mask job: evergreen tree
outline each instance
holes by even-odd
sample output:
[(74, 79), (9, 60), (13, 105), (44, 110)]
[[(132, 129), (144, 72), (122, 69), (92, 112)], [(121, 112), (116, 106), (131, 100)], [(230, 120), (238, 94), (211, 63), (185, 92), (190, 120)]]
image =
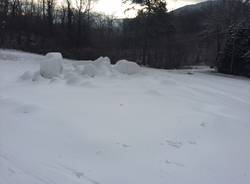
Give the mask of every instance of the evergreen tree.
[[(156, 48), (160, 46), (163, 47), (165, 40), (168, 34), (174, 31), (173, 26), (170, 25), (169, 18), (167, 11), (166, 4), (167, 4), (165, 0), (124, 0), (125, 3), (129, 1), (135, 4), (137, 4), (141, 5), (141, 9), (139, 9), (138, 14), (136, 18), (138, 20), (137, 29), (138, 34), (142, 42), (141, 44), (142, 52), (142, 59), (141, 61), (143, 65), (146, 65), (158, 67), (165, 67), (158, 63), (161, 63), (155, 58), (160, 58), (156, 52), (155, 53)], [(151, 61), (153, 61), (152, 56), (153, 54), (154, 56), (154, 62)]]
[(226, 35), (225, 44), (218, 58), (218, 68), (219, 72), (220, 72), (239, 75), (245, 75), (250, 76), (250, 65), (249, 56), (248, 56), (250, 52), (250, 23), (248, 21), (230, 26)]

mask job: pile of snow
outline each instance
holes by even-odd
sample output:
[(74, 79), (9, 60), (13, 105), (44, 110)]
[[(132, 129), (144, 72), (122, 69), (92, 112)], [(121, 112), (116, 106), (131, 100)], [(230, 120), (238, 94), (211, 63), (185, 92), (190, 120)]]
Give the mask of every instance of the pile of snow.
[(97, 70), (97, 74), (100, 75), (110, 75), (111, 73), (111, 62), (109, 58), (107, 57), (101, 57), (99, 58), (94, 61), (93, 62), (93, 63)]
[(86, 75), (90, 77), (101, 76), (107, 76), (111, 74), (112, 72), (112, 68), (110, 60), (108, 57), (100, 57), (94, 61), (78, 62), (78, 65), (75, 64), (76, 69), (83, 75)]
[(111, 74), (112, 72), (112, 68), (110, 60), (108, 57), (101, 57), (93, 61), (74, 61), (73, 64), (74, 67), (76, 72), (82, 75), (89, 76), (89, 77), (102, 76), (107, 76)]
[(53, 52), (46, 54), (45, 58), (40, 64), (40, 73), (44, 78), (48, 78), (50, 79), (55, 77), (61, 74), (63, 70), (63, 58), (61, 53), (56, 52)]
[(73, 63), (72, 63), (74, 67), (83, 66), (87, 64), (89, 64), (93, 62), (92, 60), (81, 60), (77, 61), (73, 61)]
[(43, 79), (42, 77), (43, 77), (39, 71), (38, 71), (34, 73), (32, 77), (32, 81), (34, 82), (39, 81)]
[(117, 62), (115, 66), (116, 70), (120, 72), (121, 73), (130, 75), (138, 73), (140, 70), (140, 66), (136, 63), (129, 61), (125, 60), (121, 60)]
[(86, 75), (90, 77), (95, 77), (96, 76), (98, 72), (96, 66), (94, 64), (90, 63), (90, 64), (85, 65), (81, 74)]
[(92, 62), (98, 67), (104, 66), (109, 67), (111, 64), (111, 62), (109, 57), (100, 57), (94, 61)]
[(125, 60), (121, 60), (116, 63), (116, 65), (111, 65), (111, 62), (109, 58), (107, 57), (101, 57), (93, 61), (82, 61), (74, 62), (74, 64), (73, 64), (77, 72), (83, 75), (86, 75), (90, 77), (101, 76), (111, 76), (113, 72), (117, 71), (120, 73), (130, 75), (138, 73), (140, 70), (140, 66), (137, 64), (133, 62)]
[(80, 78), (77, 73), (71, 72), (66, 73), (64, 75), (64, 79), (65, 79), (67, 84), (72, 85), (77, 84), (81, 81)]
[(26, 71), (18, 78), (23, 81), (28, 81), (30, 80), (34, 82), (42, 80), (43, 78), (40, 73), (40, 71), (33, 72), (29, 71)]
[(20, 77), (21, 80), (27, 80), (32, 79), (32, 73), (29, 71), (27, 71), (23, 73)]
[(77, 61), (63, 60), (62, 54), (58, 52), (50, 52), (43, 57), (40, 62), (40, 71), (32, 74), (28, 71), (21, 75), (20, 80), (28, 80), (37, 81), (44, 78), (48, 79), (52, 79), (61, 75), (63, 79), (64, 79), (70, 84), (74, 84), (78, 83), (83, 76), (87, 77), (106, 76), (112, 76), (113, 73), (118, 74), (120, 73), (130, 75), (138, 73), (140, 70), (140, 66), (135, 63), (126, 60), (122, 60), (118, 61), (116, 65), (111, 65), (110, 58), (106, 57), (100, 57), (93, 61), (87, 60), (89, 61)]

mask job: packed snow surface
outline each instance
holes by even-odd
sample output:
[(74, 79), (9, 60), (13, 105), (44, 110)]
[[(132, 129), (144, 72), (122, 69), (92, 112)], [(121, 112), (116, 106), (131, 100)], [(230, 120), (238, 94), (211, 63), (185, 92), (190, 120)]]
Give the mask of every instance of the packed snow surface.
[[(0, 184), (168, 184), (250, 184), (250, 79), (215, 74), (207, 69), (181, 70), (161, 70), (141, 68), (139, 72), (133, 75), (122, 74), (104, 58), (94, 61), (73, 61), (62, 59), (63, 71), (51, 79), (47, 79), (40, 75), (40, 64), (50, 57), (0, 49)], [(96, 70), (95, 75), (88, 76), (89, 64)]]

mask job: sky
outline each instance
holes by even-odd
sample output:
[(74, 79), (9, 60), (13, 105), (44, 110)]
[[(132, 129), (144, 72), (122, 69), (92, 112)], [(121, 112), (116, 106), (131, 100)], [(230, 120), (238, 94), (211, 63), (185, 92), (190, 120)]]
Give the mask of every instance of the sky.
[[(131, 17), (135, 16), (136, 13), (131, 11), (129, 12), (124, 13), (124, 12), (127, 8), (126, 6), (122, 4), (122, 0), (99, 0), (95, 6), (94, 5), (94, 10), (108, 15), (113, 15), (116, 17), (122, 18), (127, 17)], [(167, 7), (169, 11), (186, 5), (193, 4), (203, 1), (205, 0), (168, 0), (168, 4)]]

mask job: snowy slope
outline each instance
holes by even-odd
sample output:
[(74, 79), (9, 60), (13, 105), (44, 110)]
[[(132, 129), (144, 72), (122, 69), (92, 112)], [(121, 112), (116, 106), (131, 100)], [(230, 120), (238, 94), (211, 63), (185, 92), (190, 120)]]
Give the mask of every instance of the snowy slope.
[(0, 50), (0, 184), (167, 184), (250, 184), (250, 80), (217, 75), (203, 70), (194, 70), (194, 75), (188, 75), (186, 71), (172, 71), (149, 69), (144, 68), (137, 74), (133, 75), (113, 74), (98, 76), (93, 78), (74, 74), (73, 61), (64, 61), (64, 75), (52, 80), (47, 79), (27, 80), (29, 77), (20, 78), (27, 70), (30, 75), (39, 70), (39, 63), (44, 57), (15, 51), (6, 51)]

